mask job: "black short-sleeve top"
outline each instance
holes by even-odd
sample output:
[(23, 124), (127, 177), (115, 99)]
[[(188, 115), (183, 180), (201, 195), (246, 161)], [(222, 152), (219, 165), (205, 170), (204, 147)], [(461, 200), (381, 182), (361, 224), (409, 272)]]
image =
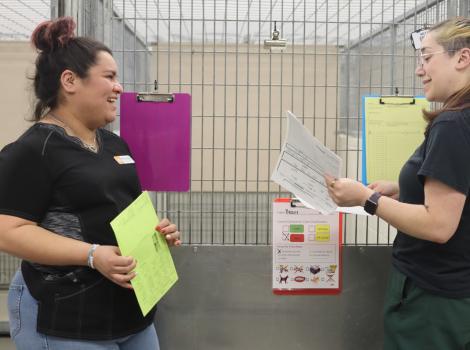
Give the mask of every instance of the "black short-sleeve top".
[(393, 263), (396, 268), (409, 277), (420, 287), (432, 293), (447, 297), (462, 298), (470, 297), (470, 202), (468, 197), (470, 186), (470, 108), (462, 111), (450, 111), (441, 113), (433, 122), (423, 142), (405, 164), (399, 175), (400, 201), (415, 204), (424, 204), (424, 188), (425, 178), (433, 178), (464, 194), (466, 198), (463, 210), (458, 227), (451, 239), (445, 245), (415, 238), (403, 232), (398, 232), (393, 249)]
[[(62, 127), (44, 123), (35, 123), (16, 141), (6, 146), (0, 153), (0, 214), (11, 215), (36, 222), (40, 226), (60, 235), (102, 245), (118, 245), (109, 223), (142, 192), (134, 164), (121, 164), (114, 157), (131, 154), (127, 145), (119, 136), (103, 129), (97, 130), (98, 153), (93, 152), (83, 147), (79, 140), (66, 134)], [(97, 271), (81, 266), (45, 266), (23, 260), (22, 271), (27, 285), (31, 293), (39, 302), (38, 330), (46, 334), (79, 339), (112, 339), (135, 333), (149, 325), (153, 319), (154, 311), (143, 317), (133, 291), (125, 289), (109, 281)]]

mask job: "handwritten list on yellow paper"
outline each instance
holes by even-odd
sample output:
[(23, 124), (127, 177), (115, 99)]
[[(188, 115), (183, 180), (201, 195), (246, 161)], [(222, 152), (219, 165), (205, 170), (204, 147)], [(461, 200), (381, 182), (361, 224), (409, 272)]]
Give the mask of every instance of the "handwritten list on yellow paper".
[(159, 220), (147, 191), (143, 193), (111, 222), (122, 255), (127, 256), (131, 256), (137, 260), (137, 265), (135, 270), (137, 274), (131, 281), (134, 290), (143, 315), (145, 316), (168, 291), (178, 279), (177, 273), (166, 241), (160, 233), (155, 232), (155, 228), (158, 224)]

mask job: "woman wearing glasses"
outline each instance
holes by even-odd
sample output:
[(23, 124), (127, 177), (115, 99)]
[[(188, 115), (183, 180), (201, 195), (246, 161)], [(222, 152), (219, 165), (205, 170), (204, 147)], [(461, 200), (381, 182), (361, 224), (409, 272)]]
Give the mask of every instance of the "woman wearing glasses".
[(443, 103), (442, 108), (436, 111), (423, 111), (427, 124), (424, 141), (403, 166), (397, 183), (378, 181), (366, 187), (357, 181), (325, 177), (331, 198), (340, 206), (364, 205), (367, 211), (380, 217), (399, 230), (393, 246), (392, 270), (385, 303), (385, 338), (384, 349), (445, 350), (470, 349), (470, 203), (468, 199), (470, 182), (470, 20), (465, 18), (455, 18), (440, 23), (431, 28), (423, 38), (416, 74), (422, 81), (426, 98), (430, 101)]

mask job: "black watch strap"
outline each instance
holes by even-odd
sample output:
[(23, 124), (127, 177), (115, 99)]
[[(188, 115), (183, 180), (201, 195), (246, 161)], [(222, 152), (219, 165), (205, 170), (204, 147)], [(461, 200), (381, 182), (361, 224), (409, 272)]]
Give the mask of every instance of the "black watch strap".
[(374, 192), (367, 200), (364, 205), (364, 209), (367, 213), (374, 216), (378, 206), (378, 201), (381, 196), (382, 195), (378, 192)]

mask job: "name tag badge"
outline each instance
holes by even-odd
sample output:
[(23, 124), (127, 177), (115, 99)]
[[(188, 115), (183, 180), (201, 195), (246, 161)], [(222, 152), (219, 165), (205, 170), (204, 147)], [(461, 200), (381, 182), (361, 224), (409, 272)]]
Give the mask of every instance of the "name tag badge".
[(125, 164), (133, 164), (136, 162), (128, 155), (122, 155), (120, 156), (114, 156), (114, 158), (118, 164), (124, 165)]

